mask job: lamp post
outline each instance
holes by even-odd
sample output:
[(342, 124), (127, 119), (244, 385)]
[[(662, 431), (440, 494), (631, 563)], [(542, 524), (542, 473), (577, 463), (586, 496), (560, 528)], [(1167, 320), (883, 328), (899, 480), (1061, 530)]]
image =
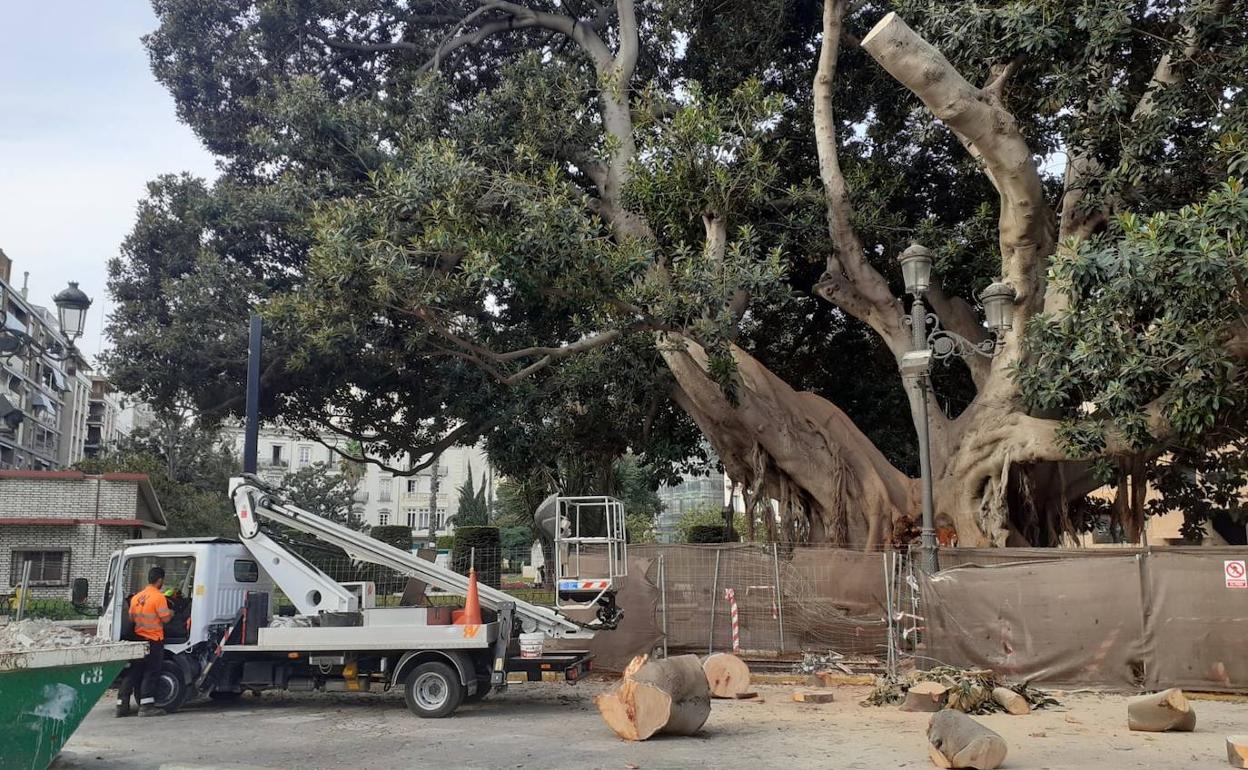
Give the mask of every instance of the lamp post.
[(900, 367), (904, 379), (916, 389), (917, 416), (916, 431), (918, 435), (921, 484), (921, 510), (922, 516), (921, 545), (924, 569), (931, 575), (939, 569), (935, 530), (928, 405), (931, 363), (933, 359), (946, 359), (954, 356), (965, 359), (975, 355), (992, 358), (1000, 352), (1003, 342), (1003, 334), (1011, 329), (1016, 292), (1010, 285), (998, 280), (989, 285), (979, 296), (985, 311), (986, 326), (991, 336), (978, 343), (941, 328), (938, 317), (927, 311), (925, 297), (930, 285), (933, 256), (931, 251), (916, 243), (907, 248), (899, 257), (906, 293), (913, 297), (910, 314), (902, 320), (912, 329), (912, 348), (902, 356)]
[[(68, 287), (55, 295), (53, 301), (57, 308), (60, 334), (69, 342), (67, 346), (55, 341), (44, 343), (26, 331), (8, 327), (7, 320), (8, 297), (4, 286), (0, 283), (0, 359), (33, 353), (60, 362), (68, 360), (78, 354), (73, 344), (83, 334), (88, 310), (93, 301), (78, 286), (77, 282), (69, 282)], [(22, 421), (23, 416), (20, 410), (0, 395), (0, 430), (15, 431)], [(33, 410), (46, 409), (46, 404), (40, 403), (32, 406)]]

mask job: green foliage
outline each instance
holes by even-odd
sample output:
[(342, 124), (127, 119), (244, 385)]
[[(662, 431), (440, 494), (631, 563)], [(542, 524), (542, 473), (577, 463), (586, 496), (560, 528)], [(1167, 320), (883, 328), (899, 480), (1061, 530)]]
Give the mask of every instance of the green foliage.
[(283, 477), (282, 485), (293, 502), (315, 514), (355, 529), (363, 529), (364, 523), (355, 509), (354, 497), (356, 488), (352, 477), (324, 462), (316, 462)]
[(457, 511), (452, 520), (456, 527), (486, 526), (490, 524), (490, 513), (485, 493), (484, 477), (481, 489), (475, 489), (471, 465), (469, 463), (467, 478), (459, 490), (458, 505)]
[(467, 575), (471, 567), (475, 567), (480, 582), (497, 588), (501, 586), (501, 536), (499, 528), (487, 526), (470, 526), (456, 529), (451, 558), (451, 568), (462, 574)]
[(144, 473), (148, 475), (170, 526), (163, 534), (170, 537), (188, 537), (209, 536), (237, 537), (238, 529), (232, 504), (227, 495), (229, 478), (239, 472), (238, 460), (222, 445), (217, 432), (195, 424), (177, 413), (160, 415), (151, 426), (137, 429), (102, 456), (79, 461), (74, 467), (86, 473), (95, 474), (111, 472)]
[(410, 528), (400, 525), (373, 526), (368, 531), (369, 536), (405, 551), (410, 551), (412, 547), (412, 534)]
[(740, 533), (744, 532), (744, 513), (734, 513), (731, 529), (725, 530), (724, 507), (709, 505), (701, 505), (684, 512), (677, 522), (678, 537), (680, 542), (693, 543), (712, 543), (737, 542), (740, 538)]
[(436, 537), (436, 548), (440, 550), (452, 550), (454, 543), (454, 535), (445, 535)]
[[(1035, 408), (1058, 412), (1067, 417), (1059, 435), (1070, 455), (1078, 457), (1100, 457), (1110, 442), (1125, 444), (1129, 451), (1156, 455), (1166, 449), (1173, 453), (1153, 474), (1166, 497), (1152, 504), (1154, 513), (1180, 506), (1194, 523), (1222, 513), (1243, 516), (1238, 494), (1245, 482), (1243, 433), (1248, 385), (1232, 341), (1243, 332), (1244, 302), (1238, 290), (1248, 265), (1248, 194), (1242, 181), (1232, 178), (1200, 202), (1146, 218), (1124, 215), (1107, 233), (1056, 256), (1051, 274), (1070, 300), (1066, 311), (1035, 317), (1027, 332), (1032, 357), (1017, 371), (1024, 398)], [(1113, 468), (1101, 458), (1101, 473), (1113, 477)]]
[(726, 531), (723, 525), (697, 525), (689, 528), (685, 533), (686, 542), (693, 544), (708, 544), (738, 542), (740, 536), (734, 531)]

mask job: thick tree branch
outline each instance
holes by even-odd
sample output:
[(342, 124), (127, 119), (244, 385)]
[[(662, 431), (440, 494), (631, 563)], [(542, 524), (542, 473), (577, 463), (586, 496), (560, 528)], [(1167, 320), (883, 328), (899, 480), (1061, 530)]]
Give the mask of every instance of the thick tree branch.
[[(444, 57), (462, 47), (478, 44), (490, 36), (517, 29), (541, 28), (560, 33), (574, 41), (593, 61), (597, 70), (601, 73), (612, 66), (613, 58), (605, 43), (590, 25), (583, 24), (573, 17), (554, 13), (533, 10), (517, 3), (500, 0), (493, 0), (484, 3), (464, 17), (453, 32), (439, 44), (433, 57), (424, 65), (424, 69), (438, 69)], [(483, 19), (490, 13), (502, 14), (502, 18), (486, 21), (471, 31), (467, 30), (468, 25)]]
[(633, 76), (640, 50), (639, 37), (639, 28), (636, 16), (634, 0), (616, 0), (616, 5), (619, 22), (619, 35), (620, 39), (619, 48), (615, 60), (617, 73), (621, 83), (626, 86)]
[(846, 4), (844, 0), (826, 0), (823, 10), (823, 35), (814, 83), (814, 124), (820, 175), (823, 184), (828, 225), (833, 247), (824, 274), (815, 288), (816, 293), (867, 324), (880, 335), (895, 355), (899, 357), (910, 347), (907, 336), (899, 323), (904, 311), (900, 303), (891, 293), (884, 278), (867, 262), (864, 248), (852, 223), (853, 210), (849, 192), (840, 164), (833, 100), (840, 43)]
[[(304, 437), (320, 444), (346, 460), (363, 464), (372, 464), (396, 476), (405, 477), (413, 476), (433, 465), (445, 451), (471, 438), (476, 438), (501, 423), (501, 417), (493, 417), (485, 420), (462, 424), (434, 442), (411, 448), (405, 452), (411, 457), (418, 458), (428, 455), (428, 459), (412, 465), (405, 469), (389, 465), (383, 460), (365, 455), (356, 455), (344, 450), (341, 446), (330, 443), (319, 434), (311, 432), (302, 432)], [(375, 441), (376, 437), (348, 430), (334, 424), (329, 420), (314, 421), (334, 434), (362, 442)]]
[(1001, 197), (999, 232), (1004, 278), (1016, 288), (1020, 312), (1014, 328), (1021, 329), (1028, 316), (1040, 309), (1044, 293), (1044, 273), (1056, 239), (1054, 217), (1044, 198), (1040, 177), (1033, 157), (1011, 114), (990, 94), (969, 84), (941, 53), (911, 29), (899, 16), (890, 12), (863, 39), (863, 46), (891, 75), (917, 95), (935, 116), (965, 138), (984, 161)]
[[(505, 352), (497, 352), (454, 333), (437, 319), (424, 307), (410, 311), (438, 336), (460, 349), (463, 358), (472, 362), (501, 384), (506, 385), (515, 384), (556, 362), (577, 354), (609, 345), (628, 334), (641, 331), (658, 331), (658, 327), (648, 321), (637, 321), (618, 328), (601, 332), (561, 346), (533, 346)], [(515, 372), (509, 374), (494, 365), (511, 363), (537, 357), (536, 361)], [(442, 351), (453, 355), (455, 351)]]

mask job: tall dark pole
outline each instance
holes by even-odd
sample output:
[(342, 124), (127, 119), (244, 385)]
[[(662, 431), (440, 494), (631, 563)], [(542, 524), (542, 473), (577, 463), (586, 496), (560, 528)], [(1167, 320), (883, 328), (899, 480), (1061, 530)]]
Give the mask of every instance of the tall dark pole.
[[(918, 435), (921, 484), (921, 510), (922, 516), (921, 545), (924, 569), (931, 575), (938, 571), (937, 543), (934, 522), (933, 485), (930, 455), (930, 444), (927, 385), (927, 376), (926, 372), (913, 379), (919, 406), (919, 418), (916, 426)], [(912, 306), (911, 325), (913, 336), (913, 349), (921, 351), (928, 348), (926, 325), (926, 307), (921, 293), (916, 293)]]
[(258, 313), (250, 316), (250, 330), (246, 398), (246, 417), (243, 468), (244, 473), (255, 474), (258, 468), (258, 443), (262, 321)]

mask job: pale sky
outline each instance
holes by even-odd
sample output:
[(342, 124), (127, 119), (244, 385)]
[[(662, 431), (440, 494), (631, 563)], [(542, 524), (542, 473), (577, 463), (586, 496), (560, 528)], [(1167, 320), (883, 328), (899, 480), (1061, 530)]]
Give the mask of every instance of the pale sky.
[(51, 307), (51, 296), (75, 279), (94, 301), (80, 348), (92, 356), (100, 350), (102, 337), (101, 312), (107, 312), (106, 265), (132, 226), (136, 203), (144, 195), (146, 182), (162, 173), (183, 171), (215, 177), (213, 162), (189, 128), (177, 121), (173, 100), (152, 75), (140, 37), (157, 25), (147, 0), (0, 0), (0, 18), (7, 33), (0, 37), (0, 246), (14, 262), (13, 285), (21, 287), (23, 271), (29, 271), (30, 301)]

